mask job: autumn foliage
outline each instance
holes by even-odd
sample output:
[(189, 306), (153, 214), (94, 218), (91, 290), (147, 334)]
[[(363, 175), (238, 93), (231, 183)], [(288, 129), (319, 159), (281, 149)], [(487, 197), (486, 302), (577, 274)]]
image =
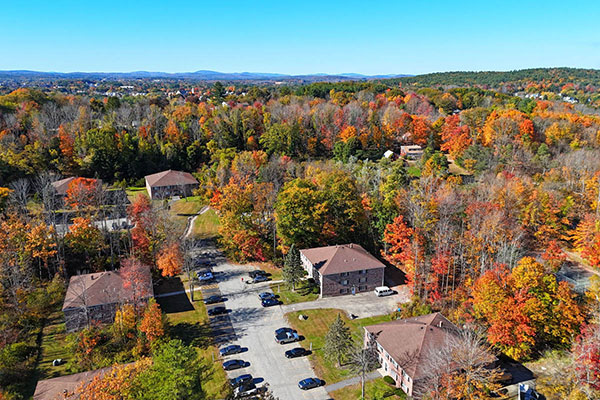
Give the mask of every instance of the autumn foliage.
[(181, 273), (183, 264), (183, 256), (180, 249), (179, 245), (176, 243), (171, 243), (164, 246), (159, 253), (157, 259), (157, 266), (163, 276), (167, 277), (177, 275)]

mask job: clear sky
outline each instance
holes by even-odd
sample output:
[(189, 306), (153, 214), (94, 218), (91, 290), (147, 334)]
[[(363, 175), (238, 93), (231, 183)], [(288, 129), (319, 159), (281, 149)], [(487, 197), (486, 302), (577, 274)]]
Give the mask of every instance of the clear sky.
[(600, 1), (538, 1), (520, 0), (490, 1), (430, 0), (362, 1), (220, 0), (208, 2), (203, 1), (153, 0), (139, 1), (43, 0), (15, 1), (3, 0), (0, 6), (0, 70), (21, 69), (68, 72), (77, 71), (122, 72), (144, 70), (149, 71), (186, 72), (204, 69), (226, 72), (273, 72), (294, 74), (315, 73), (411, 74), (458, 70), (507, 70), (534, 67), (562, 66), (600, 68)]

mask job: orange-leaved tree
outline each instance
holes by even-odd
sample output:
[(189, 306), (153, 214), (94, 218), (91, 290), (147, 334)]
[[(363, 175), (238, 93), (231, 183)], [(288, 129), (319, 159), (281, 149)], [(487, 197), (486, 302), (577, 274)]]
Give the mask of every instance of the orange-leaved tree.
[(142, 318), (139, 329), (143, 333), (150, 344), (152, 344), (157, 340), (161, 338), (165, 335), (166, 326), (164, 318), (160, 307), (152, 297), (149, 301)]
[(98, 204), (99, 180), (94, 179), (79, 177), (74, 179), (70, 182), (66, 191), (65, 203), (74, 209), (84, 209)]
[(163, 276), (168, 277), (177, 275), (182, 272), (183, 260), (183, 256), (180, 247), (178, 243), (173, 242), (164, 246), (159, 253), (157, 259), (157, 266)]

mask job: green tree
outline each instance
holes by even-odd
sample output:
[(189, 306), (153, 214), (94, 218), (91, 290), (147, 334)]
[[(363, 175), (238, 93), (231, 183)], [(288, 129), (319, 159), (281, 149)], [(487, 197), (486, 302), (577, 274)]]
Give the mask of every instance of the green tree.
[(326, 358), (336, 361), (338, 367), (340, 367), (344, 358), (346, 357), (352, 349), (353, 342), (349, 328), (342, 319), (340, 313), (335, 320), (330, 326), (325, 338), (324, 351)]
[(290, 249), (285, 258), (284, 266), (282, 270), (282, 275), (285, 282), (295, 290), (296, 285), (303, 277), (305, 273), (301, 260), (299, 250), (293, 244)]
[(141, 373), (137, 378), (134, 391), (136, 399), (159, 399), (168, 400), (191, 399), (203, 399), (204, 395), (201, 385), (202, 366), (198, 359), (197, 349), (185, 345), (179, 340), (171, 340), (158, 348), (153, 355), (153, 364), (149, 369)]

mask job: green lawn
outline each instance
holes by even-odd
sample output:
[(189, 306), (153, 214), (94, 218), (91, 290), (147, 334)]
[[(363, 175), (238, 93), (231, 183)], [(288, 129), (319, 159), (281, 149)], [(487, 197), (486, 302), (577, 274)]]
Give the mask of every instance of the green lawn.
[(317, 300), (319, 295), (317, 286), (315, 291), (315, 284), (311, 285), (305, 280), (296, 285), (296, 290), (294, 291), (288, 287), (286, 283), (273, 283), (270, 285), (273, 292), (279, 296), (279, 300), (284, 304), (289, 304)]
[(192, 235), (197, 238), (212, 238), (217, 236), (220, 225), (220, 221), (218, 216), (215, 211), (211, 207), (207, 211), (200, 215), (195, 219), (193, 228), (192, 229)]
[(188, 197), (187, 199), (183, 199), (176, 201), (170, 205), (169, 213), (170, 213), (172, 219), (175, 223), (182, 234), (187, 224), (188, 217), (190, 217), (197, 213), (202, 209), (203, 205), (197, 197)]
[(420, 177), (421, 175), (421, 171), (418, 167), (414, 166), (409, 166), (407, 169), (407, 173), (411, 176), (416, 177)]
[(67, 363), (56, 367), (52, 366), (52, 360), (60, 358), (67, 362), (70, 361), (71, 352), (70, 354), (67, 347), (64, 317), (61, 312), (51, 314), (48, 324), (43, 328), (42, 349), (41, 359), (38, 365), (38, 370), (40, 375), (39, 379), (41, 380), (69, 374)]
[(170, 296), (157, 299), (162, 309), (167, 315), (171, 328), (171, 334), (184, 342), (198, 347), (201, 364), (205, 367), (202, 383), (206, 398), (225, 398), (228, 394), (228, 383), (226, 374), (218, 361), (218, 349), (213, 342), (208, 316), (200, 291), (194, 293), (195, 301), (191, 302), (187, 295)]
[(127, 195), (130, 202), (134, 201), (138, 194), (142, 194), (148, 196), (146, 187), (142, 186), (143, 187), (127, 187), (125, 191)]
[[(309, 348), (312, 342), (313, 354), (309, 356), (312, 365), (318, 377), (325, 380), (328, 384), (333, 383), (349, 378), (352, 374), (348, 369), (342, 366), (341, 368), (337, 367), (336, 363), (325, 359), (322, 349), (324, 344), (324, 338), (331, 324), (339, 313), (350, 328), (354, 338), (357, 343), (362, 343), (364, 332), (362, 328), (367, 325), (375, 324), (391, 320), (391, 315), (386, 315), (359, 319), (349, 320), (343, 311), (336, 309), (314, 309), (287, 313), (286, 316), (291, 326), (295, 329), (305, 338), (301, 343), (305, 348)], [(301, 320), (297, 317), (301, 314), (308, 316), (308, 320)]]
[[(382, 377), (365, 383), (365, 400), (385, 399), (396, 400), (406, 399), (406, 395), (403, 391), (385, 383)], [(343, 388), (330, 393), (331, 397), (335, 400), (353, 400), (360, 399), (361, 395), (361, 383)]]

